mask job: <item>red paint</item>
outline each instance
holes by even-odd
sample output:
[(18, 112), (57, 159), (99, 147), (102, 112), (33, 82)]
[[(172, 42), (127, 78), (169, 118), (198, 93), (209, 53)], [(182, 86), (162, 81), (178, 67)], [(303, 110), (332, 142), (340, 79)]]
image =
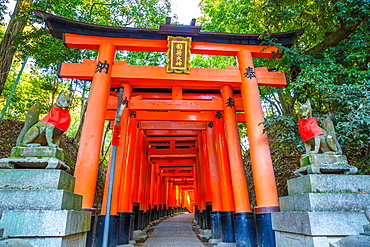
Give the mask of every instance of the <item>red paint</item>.
[(324, 135), (323, 131), (322, 130), (318, 125), (317, 122), (316, 124), (317, 118), (315, 117), (309, 117), (309, 118), (305, 120), (303, 119), (298, 120), (298, 124), (301, 137), (304, 142), (309, 140), (316, 136), (320, 135)]
[(68, 127), (70, 126), (71, 118), (69, 112), (69, 110), (65, 110), (61, 108), (57, 107), (55, 107), (51, 109), (47, 116), (46, 116), (39, 122), (43, 122), (48, 123), (63, 131), (67, 131)]

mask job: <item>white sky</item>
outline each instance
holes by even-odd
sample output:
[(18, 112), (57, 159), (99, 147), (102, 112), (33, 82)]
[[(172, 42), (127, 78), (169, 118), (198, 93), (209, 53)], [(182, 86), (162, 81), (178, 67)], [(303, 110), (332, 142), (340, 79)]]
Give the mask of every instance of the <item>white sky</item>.
[(200, 1), (201, 0), (171, 0), (172, 6), (172, 13), (177, 15), (178, 16), (178, 20), (180, 24), (190, 25), (191, 19), (196, 18), (196, 19), (201, 16), (201, 12), (198, 6)]

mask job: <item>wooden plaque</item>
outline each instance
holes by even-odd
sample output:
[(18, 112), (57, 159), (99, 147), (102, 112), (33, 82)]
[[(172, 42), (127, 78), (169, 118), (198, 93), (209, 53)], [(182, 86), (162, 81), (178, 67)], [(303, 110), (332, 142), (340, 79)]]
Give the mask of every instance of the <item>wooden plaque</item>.
[(168, 36), (168, 53), (167, 51), (168, 59), (167, 72), (172, 73), (190, 73), (190, 57), (191, 53), (190, 51), (192, 38), (190, 37), (178, 37)]

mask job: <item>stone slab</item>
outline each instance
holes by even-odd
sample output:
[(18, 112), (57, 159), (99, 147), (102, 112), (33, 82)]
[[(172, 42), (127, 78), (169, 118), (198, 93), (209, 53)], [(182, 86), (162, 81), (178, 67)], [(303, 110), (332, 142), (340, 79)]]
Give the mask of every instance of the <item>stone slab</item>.
[(72, 192), (74, 191), (75, 179), (74, 177), (63, 171), (59, 170), (32, 169), (0, 169), (0, 189), (29, 189), (33, 190), (52, 189), (59, 189), (66, 190)]
[(62, 190), (0, 190), (0, 210), (24, 210), (28, 209), (31, 210), (71, 210), (82, 211), (82, 196), (73, 193), (68, 191)]
[(5, 240), (0, 240), (0, 247), (35, 247), (27, 241), (22, 239), (3, 239)]
[(279, 198), (280, 206), (281, 211), (365, 211), (366, 206), (370, 205), (370, 193), (306, 193), (304, 194), (298, 194)]
[(220, 242), (216, 245), (219, 247), (236, 247), (236, 243), (230, 243)]
[(56, 237), (36, 238), (26, 238), (27, 241), (33, 245), (33, 247), (85, 247), (86, 245), (86, 239), (87, 233), (78, 233), (80, 234), (76, 234), (63, 237)]
[(286, 232), (311, 236), (338, 236), (359, 235), (363, 230), (363, 225), (368, 224), (368, 221), (363, 212), (272, 212), (272, 228), (276, 231)]
[(345, 155), (331, 154), (319, 153), (321, 154), (306, 154), (301, 156), (300, 163), (301, 167), (311, 165), (328, 165), (328, 166), (332, 165), (336, 166), (341, 165), (348, 165), (348, 163), (347, 159)]
[(10, 166), (17, 169), (23, 168), (40, 169), (44, 168), (47, 169), (61, 169), (67, 171), (71, 170), (70, 169), (68, 165), (67, 165), (62, 161), (56, 158), (50, 157), (28, 157), (24, 158), (6, 158), (0, 159), (0, 166)]
[(9, 162), (1, 163), (1, 158), (0, 160), (0, 169), (11, 169), (15, 167), (13, 166), (11, 166), (7, 163)]
[(32, 237), (36, 236), (41, 237), (62, 237), (79, 233), (85, 232), (90, 230), (91, 213), (78, 211), (68, 210), (11, 210), (13, 211), (4, 210), (0, 222), (0, 228), (4, 228), (4, 237)]
[(316, 236), (312, 236), (302, 235), (284, 232), (275, 231), (276, 247), (328, 247), (330, 243), (332, 243), (336, 242), (342, 238), (343, 237), (336, 237)]
[(303, 193), (326, 192), (331, 192), (335, 193), (338, 192), (347, 193), (366, 192), (370, 192), (370, 175), (319, 175), (309, 174), (302, 177), (291, 179), (287, 181), (288, 187), (288, 194), (291, 195)]
[(26, 157), (54, 157), (62, 161), (64, 160), (64, 154), (62, 149), (60, 148), (54, 148), (46, 146), (41, 146), (39, 147), (16, 147), (12, 148), (11, 153), (9, 157), (15, 158)]
[(370, 246), (370, 237), (368, 236), (357, 235), (355, 236), (348, 236), (330, 245), (330, 247), (359, 247)]

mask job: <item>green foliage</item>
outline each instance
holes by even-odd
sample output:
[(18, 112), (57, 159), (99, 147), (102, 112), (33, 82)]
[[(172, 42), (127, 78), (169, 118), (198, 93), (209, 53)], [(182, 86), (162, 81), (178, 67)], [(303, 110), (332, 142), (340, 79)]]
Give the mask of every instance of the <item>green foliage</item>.
[[(9, 119), (18, 120), (24, 120), (25, 114), (34, 103), (39, 102), (41, 111), (39, 115), (46, 115), (47, 113), (53, 105), (53, 100), (54, 100), (51, 96), (56, 91), (55, 87), (57, 86), (55, 80), (57, 79), (55, 75), (47, 75), (33, 74), (23, 73), (20, 81), (14, 93), (9, 106), (6, 113), (5, 118)], [(0, 102), (0, 106), (1, 110), (4, 107), (6, 99), (7, 99), (10, 93), (12, 85), (11, 83), (7, 83), (5, 86), (2, 99)], [(14, 81), (17, 75), (18, 71), (10, 73), (9, 81)]]
[[(299, 157), (304, 151), (303, 144), (298, 133), (296, 107), (298, 101), (303, 102), (310, 98), (313, 109), (313, 115), (321, 120), (328, 116), (333, 120), (340, 143), (351, 164), (358, 166), (363, 174), (369, 174), (370, 136), (370, 106), (369, 102), (370, 83), (370, 57), (369, 53), (370, 27), (369, 21), (370, 11), (370, 5), (368, 0), (341, 0), (337, 1), (317, 0), (313, 1), (293, 0), (278, 0), (274, 1), (260, 0), (215, 0), (203, 0), (201, 3), (204, 16), (201, 20), (203, 30), (213, 32), (254, 33), (260, 33), (265, 40), (265, 44), (278, 46), (284, 55), (281, 59), (254, 59), (255, 65), (276, 68), (281, 72), (286, 72), (289, 77), (289, 85), (286, 89), (272, 88), (260, 88), (266, 118), (265, 125), (270, 141), (271, 151), (277, 179), (279, 184), (284, 187), (285, 180), (291, 178), (291, 171), (298, 168), (292, 164), (299, 164)], [(289, 31), (305, 28), (305, 33), (295, 40), (295, 45), (289, 48), (281, 46), (268, 36), (272, 33)], [(286, 188), (279, 188), (279, 195), (286, 194)], [(246, 170), (248, 171), (250, 164), (246, 158)], [(338, 42), (330, 43), (339, 36)], [(217, 62), (207, 61), (209, 65)]]

